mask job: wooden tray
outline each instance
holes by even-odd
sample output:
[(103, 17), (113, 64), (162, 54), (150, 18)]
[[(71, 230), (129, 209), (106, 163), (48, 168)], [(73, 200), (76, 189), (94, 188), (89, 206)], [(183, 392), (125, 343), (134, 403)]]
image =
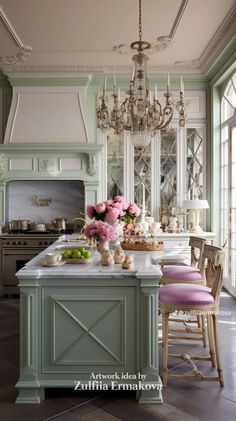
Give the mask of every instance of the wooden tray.
[(79, 259), (73, 258), (71, 259), (63, 259), (62, 261), (67, 264), (88, 264), (92, 262), (92, 258), (83, 259)]
[(143, 243), (139, 242), (133, 243), (125, 242), (121, 242), (121, 245), (122, 249), (126, 250), (149, 251), (160, 251), (164, 249), (164, 243), (161, 241), (157, 243)]

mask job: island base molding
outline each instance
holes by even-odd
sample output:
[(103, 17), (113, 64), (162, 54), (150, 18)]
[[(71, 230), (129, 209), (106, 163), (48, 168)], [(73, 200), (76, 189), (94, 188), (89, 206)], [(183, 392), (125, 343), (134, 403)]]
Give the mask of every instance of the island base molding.
[[(114, 268), (106, 274), (105, 269), (101, 268), (104, 273), (100, 273), (92, 267), (83, 272), (82, 268), (60, 268), (50, 272), (47, 268), (35, 269), (39, 267), (29, 265), (18, 272), (20, 296), (20, 376), (16, 388), (20, 391), (15, 403), (40, 403), (44, 398), (45, 388), (73, 388), (79, 393), (89, 389), (105, 391), (109, 389), (124, 391), (133, 390), (136, 394), (136, 398), (140, 404), (162, 404), (162, 385), (158, 368), (158, 292), (161, 273), (157, 267), (152, 265), (146, 269), (127, 272), (116, 273), (122, 269)], [(93, 379), (100, 381), (90, 387)], [(79, 380), (81, 387), (75, 388)]]

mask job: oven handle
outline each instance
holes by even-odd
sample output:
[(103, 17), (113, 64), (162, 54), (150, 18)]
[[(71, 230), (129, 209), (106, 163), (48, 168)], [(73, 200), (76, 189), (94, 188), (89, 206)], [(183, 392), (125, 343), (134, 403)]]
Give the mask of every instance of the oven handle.
[(2, 249), (2, 253), (4, 256), (13, 255), (22, 255), (22, 256), (26, 254), (35, 256), (35, 255), (40, 253), (42, 251), (46, 249), (44, 248), (39, 248), (31, 249), (33, 248), (27, 249), (28, 248), (23, 248), (21, 249)]

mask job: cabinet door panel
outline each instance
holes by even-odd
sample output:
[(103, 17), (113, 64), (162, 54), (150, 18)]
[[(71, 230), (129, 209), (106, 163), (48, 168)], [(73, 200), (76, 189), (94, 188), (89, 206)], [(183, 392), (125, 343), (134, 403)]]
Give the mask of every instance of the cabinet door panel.
[(70, 288), (66, 291), (62, 288), (53, 289), (44, 287), (43, 294), (43, 344), (43, 358), (42, 365), (43, 373), (83, 372), (124, 371), (134, 372), (136, 368), (135, 353), (135, 288), (131, 287), (123, 288), (92, 288), (81, 287), (77, 288)]

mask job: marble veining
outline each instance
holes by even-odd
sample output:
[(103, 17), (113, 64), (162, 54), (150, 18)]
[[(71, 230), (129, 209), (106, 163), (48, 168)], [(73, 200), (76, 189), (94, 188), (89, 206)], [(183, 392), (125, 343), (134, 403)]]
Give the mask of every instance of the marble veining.
[[(83, 181), (75, 180), (70, 181), (66, 180), (57, 180), (53, 181), (49, 180), (41, 181), (29, 181), (12, 181), (8, 183), (7, 190), (8, 212), (8, 220), (23, 219), (28, 219), (32, 221), (43, 222), (49, 222), (55, 218), (66, 218), (67, 222), (72, 222), (73, 218), (77, 217), (80, 212), (84, 212), (84, 190)], [(49, 206), (39, 206), (36, 202), (36, 196), (43, 198), (51, 198), (52, 200)]]
[[(58, 246), (62, 244), (63, 236), (54, 243), (27, 263), (22, 269), (18, 271), (16, 275), (19, 279), (22, 278), (32, 277), (36, 276), (40, 278), (46, 278), (50, 275), (50, 278), (86, 278), (100, 278), (98, 277), (107, 278), (125, 278), (134, 276), (138, 278), (155, 278), (157, 285), (161, 274), (160, 265), (152, 265), (151, 261), (150, 254), (145, 252), (138, 252), (138, 255), (134, 259), (134, 269), (130, 270), (122, 269), (120, 265), (102, 266), (100, 262), (100, 256), (97, 251), (93, 251), (93, 259), (91, 264), (82, 265), (74, 264), (67, 264), (63, 266), (53, 267), (48, 268), (43, 266), (42, 263), (46, 253), (54, 251), (59, 253)], [(73, 249), (85, 245), (79, 241), (77, 242), (73, 242)]]

